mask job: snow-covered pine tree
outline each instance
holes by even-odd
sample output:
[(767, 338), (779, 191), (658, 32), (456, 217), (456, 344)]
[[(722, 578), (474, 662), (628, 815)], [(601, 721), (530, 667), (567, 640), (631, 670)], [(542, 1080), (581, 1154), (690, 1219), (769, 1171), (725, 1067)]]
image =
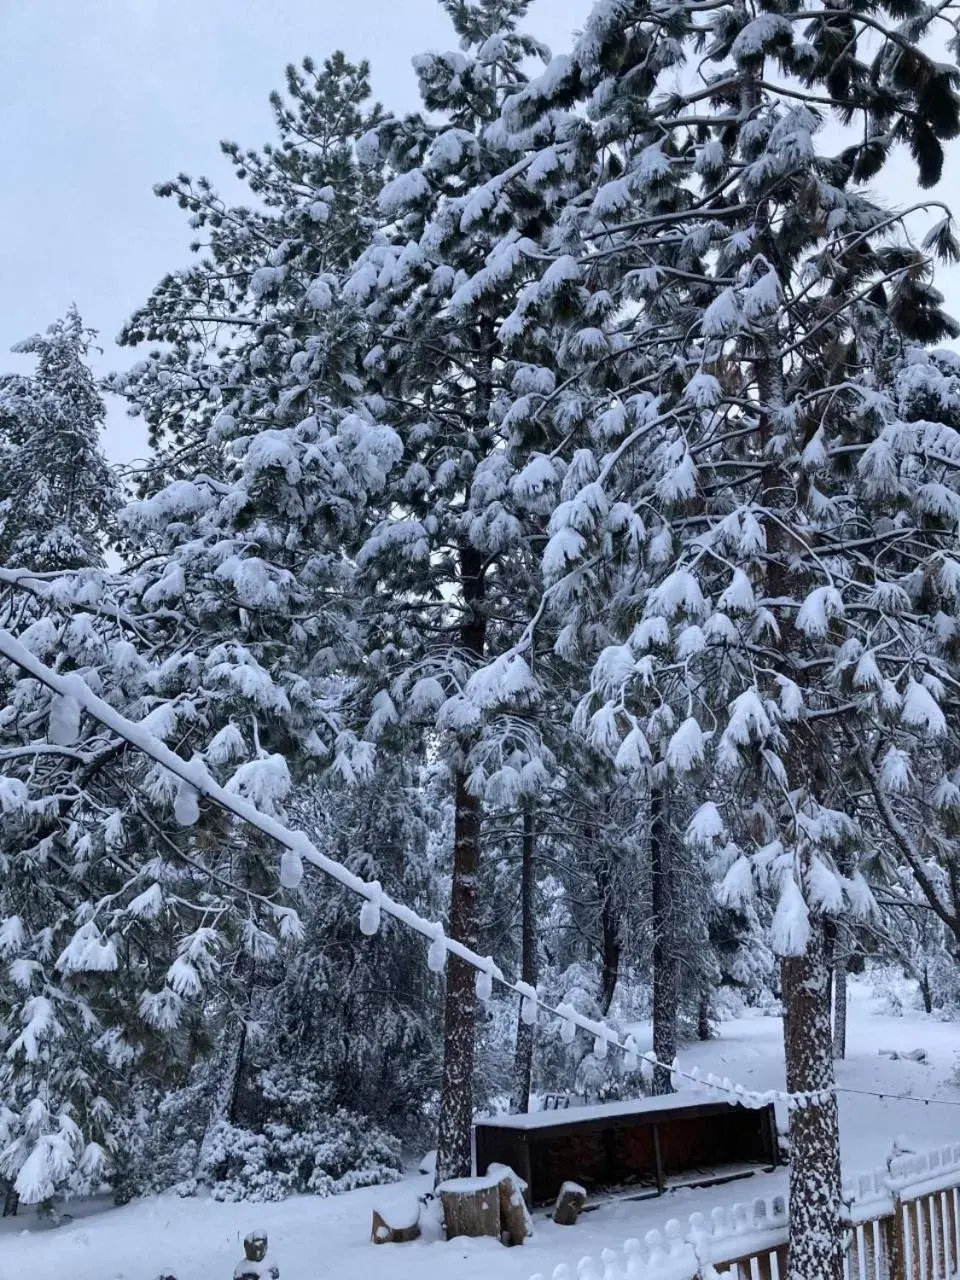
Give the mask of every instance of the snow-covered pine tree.
[[(541, 965), (560, 950), (596, 976), (596, 1005), (582, 1011), (604, 1017), (610, 1014), (622, 977), (628, 988), (638, 969), (635, 943), (645, 936), (647, 888), (637, 873), (642, 861), (643, 832), (639, 817), (644, 805), (633, 778), (617, 775), (610, 760), (570, 730), (574, 706), (569, 689), (583, 675), (548, 651), (538, 655), (534, 667), (540, 695), (526, 713), (534, 719), (540, 739), (539, 755), (551, 778), (536, 795), (502, 805), (489, 802), (484, 833), (483, 919), (492, 920), (480, 933), (501, 961), (514, 962), (524, 983), (536, 988)], [(511, 1105), (518, 1110), (528, 1110), (533, 1071), (537, 1022), (535, 1003), (523, 1001), (518, 1011)], [(561, 892), (565, 921), (561, 927), (543, 917), (541, 883), (548, 875)], [(552, 1077), (541, 1071), (551, 1091), (576, 1089), (574, 1073)], [(577, 948), (560, 941), (565, 928), (581, 943)]]
[(341, 691), (337, 675), (354, 643), (345, 546), (356, 539), (367, 490), (380, 488), (400, 448), (394, 433), (375, 425), (357, 396), (356, 357), (364, 345), (364, 319), (341, 294), (342, 279), (363, 247), (371, 225), (367, 210), (378, 184), (377, 171), (357, 165), (355, 139), (380, 119), (379, 107), (370, 106), (366, 66), (354, 67), (337, 54), (318, 69), (307, 59), (303, 72), (288, 68), (288, 100), (273, 96), (280, 144), (257, 153), (222, 144), (259, 201), (254, 209), (226, 207), (204, 180), (163, 184), (158, 192), (175, 196), (209, 234), (209, 253), (192, 269), (165, 278), (123, 334), (128, 343), (159, 339), (170, 344), (115, 381), (167, 449), (161, 469), (142, 478), (143, 500), (126, 511), (123, 524), (154, 552), (139, 567), (132, 589), (145, 609), (171, 608), (171, 644), (182, 644), (174, 601), (189, 602), (196, 619), (190, 662), (178, 664), (185, 691), (194, 689), (203, 664), (214, 664), (202, 677), (223, 707), (207, 721), (213, 733), (241, 716), (261, 716), (247, 745), (253, 757), (266, 757), (270, 742), (314, 767), (335, 750), (363, 773), (369, 751), (341, 729), (334, 712)]
[[(482, 803), (513, 807), (537, 794), (546, 776), (536, 725), (524, 714), (539, 692), (526, 660), (497, 661), (536, 600), (535, 562), (512, 484), (530, 456), (513, 424), (502, 418), (498, 398), (513, 376), (550, 376), (546, 371), (509, 369), (496, 331), (527, 268), (508, 176), (519, 150), (498, 125), (501, 101), (525, 82), (523, 63), (544, 49), (517, 29), (527, 0), (441, 0), (460, 38), (462, 52), (423, 55), (414, 61), (425, 106), (443, 122), (416, 115), (386, 124), (368, 138), (371, 157), (386, 158), (397, 174), (381, 192), (380, 207), (386, 223), (380, 238), (361, 259), (345, 292), (365, 306), (377, 333), (364, 363), (370, 389), (403, 445), (403, 456), (382, 495), (382, 521), (358, 552), (367, 590), (367, 672), (372, 700), (368, 736), (375, 741), (386, 732), (439, 732), (455, 802), (450, 936), (471, 946), (477, 939), (477, 903)], [(476, 1019), (475, 974), (454, 956), (447, 961), (445, 1051), (436, 1178), (469, 1174)], [(492, 255), (482, 281), (474, 273)]]
[[(871, 707), (869, 729), (845, 736), (857, 779), (869, 800), (863, 816), (876, 832), (872, 879), (892, 895), (896, 915), (909, 901), (923, 902), (948, 942), (952, 965), (960, 964), (960, 882), (955, 839), (960, 808), (960, 725), (957, 718), (960, 707), (954, 682), (957, 624), (955, 535), (960, 509), (955, 460), (960, 440), (960, 362), (952, 351), (930, 351), (889, 341), (875, 344), (879, 391), (874, 402), (877, 429), (860, 457), (864, 506), (877, 523), (890, 576), (898, 572), (899, 608), (887, 603), (883, 613), (906, 618), (885, 623), (859, 650), (851, 646), (840, 680), (846, 693)], [(896, 632), (902, 669), (909, 672), (910, 680), (896, 682), (876, 655), (885, 628)], [(942, 222), (929, 233), (931, 246), (939, 243), (956, 257), (948, 222)], [(925, 699), (928, 692), (941, 710), (939, 717)], [(929, 1000), (929, 986), (920, 972), (921, 986)]]
[(117, 479), (104, 457), (100, 437), (106, 410), (86, 360), (95, 332), (85, 328), (75, 306), (45, 331), (15, 345), (14, 352), (36, 356), (36, 366), (32, 374), (0, 377), (0, 561), (8, 568), (20, 567), (36, 572), (101, 566), (119, 501)]
[[(813, 4), (702, 7), (681, 2), (663, 10), (640, 2), (597, 5), (571, 58), (557, 61), (506, 106), (507, 124), (545, 132), (547, 145), (525, 170), (526, 182), (551, 181), (561, 156), (578, 155), (584, 198), (570, 203), (547, 238), (542, 282), (515, 315), (517, 329), (552, 322), (565, 394), (549, 407), (587, 417), (594, 450), (577, 458), (583, 484), (556, 512), (544, 561), (550, 601), (565, 609), (567, 589), (600, 559), (620, 558), (623, 608), (621, 643), (599, 657), (589, 718), (591, 731), (625, 736), (641, 760), (652, 746), (675, 776), (722, 776), (726, 790), (713, 837), (727, 862), (722, 894), (730, 904), (749, 899), (760, 885), (774, 896), (772, 941), (783, 959), (788, 1087), (812, 1097), (792, 1111), (791, 1277), (803, 1280), (841, 1275), (838, 1136), (830, 1047), (829, 992), (823, 942), (825, 917), (873, 909), (856, 865), (862, 833), (847, 798), (852, 767), (844, 727), (856, 736), (874, 709), (837, 688), (848, 650), (866, 646), (894, 691), (898, 720), (922, 733), (940, 729), (939, 691), (913, 667), (920, 633), (888, 618), (907, 593), (901, 568), (863, 515), (883, 387), (882, 338), (929, 341), (953, 330), (940, 311), (926, 254), (895, 234), (916, 210), (883, 210), (862, 192), (899, 141), (909, 145), (923, 186), (937, 181), (944, 140), (960, 130), (956, 67), (933, 60), (921, 46), (941, 14), (911, 3), (824, 10)], [(882, 661), (871, 643), (877, 627), (900, 634)], [(834, 147), (821, 128), (828, 117), (855, 128)], [(934, 251), (955, 252), (947, 223), (931, 242)], [(562, 109), (579, 98), (588, 117), (572, 124)], [(889, 517), (896, 525), (900, 501), (888, 491)]]
[[(78, 811), (77, 777), (91, 782), (118, 747), (101, 739), (98, 749), (78, 746), (79, 716), (67, 699), (50, 701), (8, 667), (0, 673), (0, 949), (5, 960), (0, 983), (0, 1085), (5, 1099), (0, 1117), (0, 1175), (7, 1183), (4, 1212), (15, 1212), (19, 1199), (41, 1200), (66, 1187), (79, 1191), (97, 1183), (110, 1145), (114, 1092), (106, 1083), (114, 1046), (98, 1038), (95, 1009), (104, 996), (95, 977), (73, 978), (59, 951), (70, 932), (70, 919), (85, 897), (81, 864), (66, 865), (55, 835)], [(105, 410), (86, 360), (93, 336), (72, 307), (63, 318), (14, 349), (37, 357), (34, 372), (0, 378), (0, 624), (17, 629), (66, 668), (99, 643), (97, 620), (84, 606), (102, 594), (104, 553), (114, 536), (114, 517), (119, 504), (118, 481), (103, 456), (100, 439)], [(87, 973), (104, 967), (111, 946), (98, 950), (88, 927), (89, 957), (99, 956)], [(63, 626), (62, 606), (80, 605), (72, 621)], [(68, 1027), (79, 1039), (66, 1051)]]
[[(333, 763), (342, 787), (368, 776), (373, 753), (339, 712), (349, 688), (339, 674), (353, 664), (359, 639), (351, 586), (353, 570), (343, 551), (361, 540), (367, 494), (380, 489), (400, 450), (395, 434), (377, 425), (359, 397), (358, 352), (366, 349), (365, 320), (341, 287), (371, 228), (380, 168), (356, 163), (356, 141), (382, 118), (370, 103), (366, 66), (354, 67), (337, 53), (318, 69), (308, 60), (287, 74), (287, 99), (272, 98), (281, 144), (256, 153), (223, 144), (257, 201), (253, 210), (225, 207), (205, 181), (178, 180), (158, 190), (175, 197), (209, 233), (208, 253), (193, 269), (166, 278), (127, 328), (126, 341), (159, 338), (174, 345), (135, 368), (122, 385), (164, 446), (159, 478), (178, 477), (127, 511), (125, 523), (155, 550), (133, 585), (142, 605), (189, 610), (198, 621), (189, 663), (177, 663), (178, 696), (193, 697), (201, 682), (205, 692), (200, 741), (234, 735), (233, 777), (256, 791), (259, 778), (309, 785), (309, 777)], [(228, 1117), (242, 1067), (241, 1052), (223, 1052), (223, 1086), (214, 1092), (213, 1124)], [(244, 1018), (238, 1018), (231, 1033), (242, 1050)], [(180, 622), (169, 628), (169, 644), (180, 644)]]
[[(360, 518), (367, 490), (379, 486), (397, 451), (395, 436), (349, 405), (357, 315), (338, 298), (338, 276), (362, 242), (364, 205), (373, 177), (354, 164), (352, 134), (378, 117), (364, 111), (365, 74), (335, 59), (318, 74), (290, 75), (296, 107), (276, 106), (282, 131), (301, 150), (247, 160), (267, 212), (225, 209), (203, 184), (183, 198), (211, 235), (211, 259), (191, 273), (165, 281), (130, 333), (170, 342), (122, 381), (166, 449), (161, 465), (143, 477), (143, 499), (124, 514), (124, 529), (138, 539), (136, 569), (118, 581), (84, 573), (39, 586), (51, 617), (25, 629), (16, 599), (4, 619), (32, 650), (74, 672), (149, 730), (199, 756), (213, 775), (269, 811), (283, 805), (293, 785), (336, 755), (362, 771), (368, 747), (340, 729), (338, 662), (352, 641), (346, 525)], [(276, 851), (199, 808), (198, 798), (28, 678), (12, 682), (2, 717), (5, 827), (14, 845), (3, 867), (13, 895), (4, 900), (4, 947), (17, 980), (5, 985), (6, 1069), (16, 1075), (8, 1094), (17, 1125), (3, 1160), (27, 1195), (82, 1183), (89, 1137), (109, 1150), (132, 1066), (155, 1052), (165, 1065), (185, 1069), (210, 1031), (227, 1028), (241, 1045), (251, 982), (302, 929), (296, 912), (276, 880)], [(73, 1072), (50, 1046), (79, 1036), (91, 1061)], [(224, 1045), (220, 1099), (235, 1096), (237, 1054)]]
[[(303, 926), (298, 945), (262, 955), (240, 1010), (222, 1009), (234, 985), (222, 982), (206, 1000), (208, 1025), (222, 1040), (222, 1053), (195, 1061), (187, 1084), (157, 1100), (157, 1119), (144, 1133), (124, 1174), (130, 1188), (208, 1185), (216, 1198), (274, 1199), (299, 1191), (323, 1195), (396, 1176), (400, 1138), (415, 1142), (427, 1140), (428, 1111), (424, 1105), (438, 1090), (441, 1044), (439, 1011), (419, 936), (368, 904), (362, 911), (354, 894), (309, 873), (288, 895)], [(430, 789), (413, 760), (399, 759), (379, 771), (376, 780), (347, 789), (336, 775), (300, 792), (291, 816), (323, 851), (386, 892), (432, 918), (438, 912), (429, 829), (440, 823), (430, 808)]]
[[(280, 986), (272, 992), (269, 1028), (277, 1034), (271, 1051), (324, 1085), (331, 1108), (343, 1107), (392, 1125), (393, 1131), (423, 1137), (424, 1100), (438, 1091), (442, 1020), (432, 975), (423, 962), (423, 940), (387, 915), (368, 911), (362, 915), (355, 896), (322, 883), (314, 891), (305, 879), (301, 896), (306, 939), (287, 965)], [(431, 782), (431, 771), (412, 755), (398, 755), (384, 761), (373, 780), (348, 789), (334, 776), (316, 791), (316, 813), (310, 824), (325, 851), (366, 880), (379, 883), (385, 892), (432, 919), (440, 915), (440, 878), (434, 865), (445, 817), (433, 806), (444, 799)]]
[[(310, 417), (310, 385), (322, 383), (325, 397), (349, 405), (357, 386), (351, 375), (357, 338), (355, 314), (339, 302), (340, 278), (366, 244), (374, 223), (371, 214), (382, 178), (377, 166), (357, 166), (354, 142), (381, 119), (381, 107), (371, 102), (368, 64), (352, 65), (339, 51), (318, 66), (310, 58), (286, 70), (286, 94), (270, 95), (278, 139), (257, 151), (226, 140), (220, 147), (253, 197), (251, 205), (227, 205), (206, 178), (192, 179), (185, 174), (156, 186), (158, 197), (175, 199), (199, 234), (192, 246), (199, 259), (190, 267), (166, 275), (121, 332), (120, 343), (134, 347), (161, 342), (127, 373), (113, 375), (112, 384), (145, 417), (166, 478), (191, 477), (217, 460), (230, 431), (223, 422), (216, 440), (209, 439), (212, 420), (241, 406), (250, 421), (271, 418), (276, 411)], [(156, 461), (142, 479), (146, 492), (159, 488)]]

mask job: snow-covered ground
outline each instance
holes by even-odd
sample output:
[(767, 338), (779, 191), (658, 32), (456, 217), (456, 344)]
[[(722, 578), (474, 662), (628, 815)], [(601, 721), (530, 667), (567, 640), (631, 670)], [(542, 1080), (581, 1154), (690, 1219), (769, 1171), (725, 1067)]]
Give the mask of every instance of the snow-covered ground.
[[(162, 1196), (115, 1209), (91, 1205), (75, 1206), (76, 1219), (57, 1228), (40, 1227), (30, 1214), (0, 1225), (0, 1280), (154, 1280), (160, 1274), (172, 1274), (179, 1280), (229, 1280), (242, 1253), (242, 1236), (257, 1227), (270, 1234), (270, 1255), (285, 1280), (426, 1280), (524, 1280), (537, 1270), (549, 1274), (557, 1263), (575, 1264), (583, 1254), (597, 1254), (672, 1218), (786, 1191), (786, 1174), (781, 1171), (713, 1188), (674, 1191), (663, 1199), (609, 1204), (583, 1216), (575, 1228), (558, 1228), (538, 1212), (535, 1238), (522, 1248), (506, 1249), (493, 1241), (422, 1241), (400, 1246), (374, 1246), (369, 1243), (371, 1208), (407, 1202), (428, 1186), (428, 1178), (412, 1178), (393, 1187), (360, 1191), (324, 1200), (304, 1196), (274, 1204), (229, 1204)], [(960, 1054), (958, 1024), (942, 1023), (915, 1012), (890, 1017), (865, 983), (852, 983), (847, 1060), (839, 1066), (839, 1086), (960, 1102), (960, 1088), (950, 1082)], [(912, 1101), (841, 1094), (840, 1109), (845, 1174), (866, 1171), (884, 1164), (895, 1138), (907, 1139), (918, 1151), (960, 1139), (960, 1106), (928, 1106)], [(681, 1065), (727, 1075), (751, 1089), (784, 1088), (780, 1020), (757, 1016), (724, 1023), (719, 1040), (690, 1046), (681, 1056)], [(927, 1064), (884, 1057), (880, 1049), (906, 1050), (926, 1049)]]

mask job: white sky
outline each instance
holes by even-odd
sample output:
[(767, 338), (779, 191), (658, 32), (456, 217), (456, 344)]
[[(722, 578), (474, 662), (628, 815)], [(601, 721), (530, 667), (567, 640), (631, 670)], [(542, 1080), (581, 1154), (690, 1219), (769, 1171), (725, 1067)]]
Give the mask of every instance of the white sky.
[[(4, 167), (0, 187), (0, 369), (16, 368), (19, 358), (6, 354), (11, 344), (45, 326), (75, 301), (87, 323), (99, 330), (105, 355), (95, 363), (99, 371), (123, 367), (137, 357), (112, 345), (123, 322), (164, 273), (190, 261), (187, 219), (173, 201), (156, 199), (151, 187), (181, 171), (206, 175), (228, 195), (235, 182), (217, 144), (225, 136), (251, 147), (273, 140), (269, 92), (283, 87), (285, 65), (308, 54), (319, 60), (337, 48), (372, 63), (374, 91), (387, 108), (400, 112), (418, 105), (410, 58), (425, 49), (456, 47), (452, 31), (436, 0), (0, 0), (0, 95)], [(587, 13), (591, 0), (535, 0), (525, 26), (559, 52), (569, 47), (570, 34)], [(105, 442), (109, 456), (120, 462), (144, 455), (143, 427), (112, 405)], [(920, 198), (909, 162), (894, 165), (884, 184), (892, 204)], [(954, 147), (937, 197), (960, 206), (958, 150)], [(955, 314), (960, 314), (960, 279), (943, 282)]]
[[(436, 0), (0, 0), (0, 108), (4, 161), (0, 193), (0, 370), (16, 369), (20, 358), (6, 354), (13, 343), (44, 327), (75, 301), (87, 324), (99, 330), (105, 357), (96, 361), (97, 370), (124, 367), (138, 357), (112, 344), (124, 321), (164, 274), (190, 261), (188, 220), (174, 201), (155, 198), (152, 185), (182, 172), (206, 175), (227, 194), (235, 188), (232, 172), (218, 149), (221, 137), (255, 147), (274, 140), (268, 94), (284, 87), (284, 67), (308, 54), (319, 60), (340, 47), (350, 59), (370, 61), (375, 95), (391, 110), (404, 112), (420, 104), (410, 58), (427, 49), (455, 49), (457, 39)], [(536, 0), (525, 26), (557, 52), (568, 47), (570, 35), (589, 10), (589, 0)], [(112, 405), (106, 440), (108, 455), (121, 462), (143, 455), (146, 441), (143, 428)]]

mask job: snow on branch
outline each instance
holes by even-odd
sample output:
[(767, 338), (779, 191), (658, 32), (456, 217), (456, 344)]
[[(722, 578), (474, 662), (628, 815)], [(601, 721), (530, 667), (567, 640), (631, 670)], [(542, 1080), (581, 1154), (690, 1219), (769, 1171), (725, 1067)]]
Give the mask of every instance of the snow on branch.
[[(431, 921), (384, 893), (379, 883), (365, 881), (315, 847), (304, 832), (290, 828), (243, 797), (217, 784), (201, 759), (184, 760), (141, 723), (131, 721), (95, 694), (78, 674), (58, 675), (27, 650), (10, 632), (0, 626), (0, 654), (62, 699), (68, 700), (174, 775), (185, 790), (198, 795), (266, 834), (293, 857), (286, 859), (280, 878), (294, 880), (292, 863), (309, 863), (364, 900), (359, 927), (366, 934), (375, 933), (381, 912), (389, 915), (429, 940), (428, 963), (432, 970), (441, 971), (448, 952), (479, 972), (482, 999), (489, 980), (520, 997), (527, 1019), (539, 1009), (559, 1019), (562, 1039), (572, 1038), (578, 1028), (593, 1037), (597, 1056), (605, 1056), (608, 1048), (618, 1049), (631, 1063), (637, 1056), (632, 1036), (621, 1042), (616, 1030), (607, 1023), (587, 1018), (567, 1003), (556, 1008), (541, 1001), (529, 985), (510, 981), (495, 963), (445, 934), (441, 923)], [(700, 1087), (726, 1094), (733, 1102), (757, 1108), (778, 1101), (792, 1107), (823, 1106), (833, 1093), (833, 1088), (794, 1094), (781, 1091), (756, 1092), (710, 1074), (702, 1077), (696, 1068), (684, 1072), (674, 1064), (659, 1063), (649, 1055), (647, 1060)]]

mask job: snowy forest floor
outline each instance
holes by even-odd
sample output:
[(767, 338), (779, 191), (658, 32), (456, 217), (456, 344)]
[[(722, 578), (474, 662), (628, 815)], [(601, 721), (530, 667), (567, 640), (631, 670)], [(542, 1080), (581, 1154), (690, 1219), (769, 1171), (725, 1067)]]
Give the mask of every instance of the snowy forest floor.
[[(270, 1257), (279, 1266), (281, 1280), (357, 1280), (371, 1274), (382, 1280), (525, 1280), (537, 1270), (549, 1274), (558, 1262), (571, 1263), (662, 1225), (670, 1218), (786, 1192), (785, 1169), (716, 1187), (672, 1192), (662, 1199), (609, 1204), (583, 1216), (576, 1228), (559, 1228), (538, 1211), (535, 1238), (522, 1248), (508, 1250), (490, 1240), (441, 1242), (375, 1247), (368, 1242), (372, 1207), (405, 1202), (428, 1187), (429, 1179), (416, 1177), (390, 1187), (367, 1189), (328, 1199), (301, 1197), (270, 1204), (227, 1203), (162, 1195), (116, 1209), (93, 1203), (69, 1206), (76, 1218), (55, 1228), (38, 1223), (30, 1210), (0, 1223), (0, 1280), (151, 1280), (167, 1272), (182, 1280), (229, 1280), (242, 1253), (241, 1238), (253, 1228), (264, 1228), (270, 1235)], [(955, 1023), (939, 1022), (913, 1010), (891, 1017), (869, 983), (853, 980), (850, 992), (847, 1060), (837, 1065), (839, 1087), (947, 1100), (960, 1104), (960, 1087), (952, 1080), (960, 1059), (960, 1037)], [(960, 1137), (960, 1106), (927, 1106), (914, 1101), (840, 1094), (840, 1110), (844, 1171), (847, 1176), (884, 1165), (895, 1137), (922, 1151)], [(718, 1040), (685, 1047), (680, 1065), (727, 1075), (753, 1089), (784, 1088), (781, 1024), (778, 1018), (753, 1016), (723, 1023)], [(887, 1048), (904, 1052), (923, 1047), (929, 1056), (926, 1064), (880, 1056)]]

